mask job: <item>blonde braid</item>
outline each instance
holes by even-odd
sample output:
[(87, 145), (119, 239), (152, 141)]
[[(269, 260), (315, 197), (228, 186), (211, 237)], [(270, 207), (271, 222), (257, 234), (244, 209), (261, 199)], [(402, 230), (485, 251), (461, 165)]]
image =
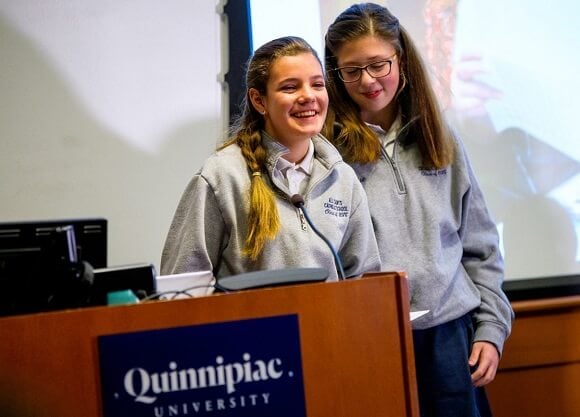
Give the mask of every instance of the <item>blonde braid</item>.
[(243, 155), (252, 174), (249, 195), (249, 203), (248, 228), (243, 255), (255, 261), (263, 250), (267, 240), (273, 240), (276, 236), (280, 228), (280, 221), (273, 191), (262, 177), (262, 170), (265, 163), (266, 156), (266, 152), (261, 143), (261, 137), (259, 132), (255, 132), (238, 138), (237, 142), (241, 149)]

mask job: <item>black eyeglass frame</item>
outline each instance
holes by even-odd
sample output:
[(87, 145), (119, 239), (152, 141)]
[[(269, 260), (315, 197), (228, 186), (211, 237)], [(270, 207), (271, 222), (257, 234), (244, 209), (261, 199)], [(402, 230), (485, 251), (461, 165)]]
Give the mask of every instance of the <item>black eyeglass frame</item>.
[[(340, 67), (335, 68), (331, 71), (336, 71), (338, 76), (340, 80), (346, 83), (351, 83), (360, 81), (362, 74), (362, 70), (366, 71), (369, 76), (376, 79), (385, 77), (391, 75), (393, 62), (396, 58), (396, 53), (386, 59), (384, 59), (372, 62), (364, 66), (357, 66), (351, 65)], [(385, 74), (378, 76), (373, 75), (368, 68), (381, 63), (388, 63), (389, 67), (388, 72)], [(358, 70), (357, 74), (358, 74), (357, 78), (353, 80), (345, 80), (341, 71), (345, 69), (354, 69)]]

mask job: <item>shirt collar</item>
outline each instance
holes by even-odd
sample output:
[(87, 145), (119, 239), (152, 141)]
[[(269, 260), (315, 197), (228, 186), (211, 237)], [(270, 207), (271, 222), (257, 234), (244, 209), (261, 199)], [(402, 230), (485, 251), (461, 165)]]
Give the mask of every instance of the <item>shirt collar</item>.
[(387, 132), (381, 126), (372, 124), (370, 123), (366, 123), (368, 127), (372, 129), (378, 135), (380, 139), (382, 144), (385, 145), (396, 140), (398, 133), (401, 128), (401, 117), (399, 112), (397, 116)]
[(282, 172), (290, 168), (294, 168), (296, 170), (300, 170), (309, 175), (311, 174), (312, 165), (312, 161), (314, 153), (314, 148), (312, 140), (309, 140), (309, 145), (308, 150), (304, 158), (298, 164), (294, 163), (288, 161), (282, 157), (278, 158), (275, 169), (276, 169)]

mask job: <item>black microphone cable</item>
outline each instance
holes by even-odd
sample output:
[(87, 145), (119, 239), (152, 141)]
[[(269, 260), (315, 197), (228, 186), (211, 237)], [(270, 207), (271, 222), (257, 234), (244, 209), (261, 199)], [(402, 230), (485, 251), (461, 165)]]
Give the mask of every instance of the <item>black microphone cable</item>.
[(327, 245), (330, 249), (335, 261), (336, 267), (338, 272), (339, 280), (345, 280), (346, 278), (343, 268), (342, 263), (337, 252), (330, 241), (316, 228), (311, 219), (305, 207), (303, 197), (299, 194), (295, 194), (291, 197), (291, 201), (294, 206), (300, 210), (301, 210), (305, 218), (312, 229)]

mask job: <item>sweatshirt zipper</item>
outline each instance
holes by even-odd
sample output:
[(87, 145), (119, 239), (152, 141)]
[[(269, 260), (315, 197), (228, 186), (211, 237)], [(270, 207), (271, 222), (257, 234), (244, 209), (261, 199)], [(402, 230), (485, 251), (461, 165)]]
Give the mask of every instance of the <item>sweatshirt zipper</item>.
[[(381, 146), (381, 151), (387, 162), (389, 162), (393, 170), (394, 175), (397, 185), (399, 193), (405, 193), (406, 189), (399, 169), (394, 159), (389, 156), (383, 146)], [(396, 150), (397, 143), (395, 142), (393, 150), (393, 155), (395, 154)]]
[(303, 231), (307, 231), (307, 223), (304, 215), (302, 211), (298, 208), (295, 210), (297, 210), (301, 224), (301, 228)]
[[(295, 208), (297, 214), (300, 221), (300, 226), (303, 231), (307, 231), (308, 229), (308, 224), (304, 215), (301, 209), (299, 208)], [(280, 190), (279, 191), (279, 195), (283, 196), (286, 200), (292, 204), (290, 197), (289, 197)]]

